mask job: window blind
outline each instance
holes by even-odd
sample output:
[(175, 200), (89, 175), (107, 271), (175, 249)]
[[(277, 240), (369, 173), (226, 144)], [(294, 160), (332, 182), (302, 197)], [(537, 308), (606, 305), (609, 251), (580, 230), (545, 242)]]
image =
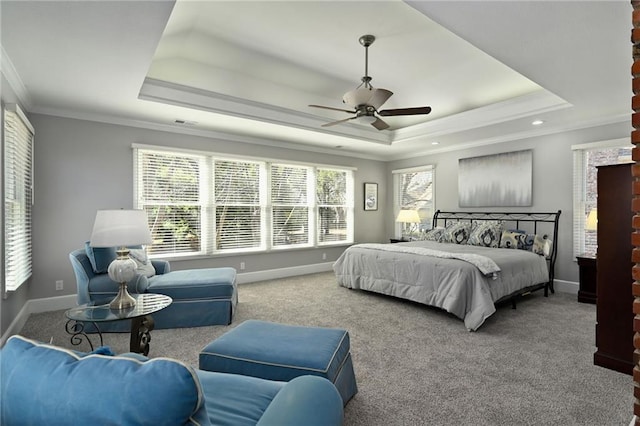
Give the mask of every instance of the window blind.
[(215, 185), (214, 189), (216, 218), (215, 231), (216, 239), (215, 248), (222, 250), (231, 250), (247, 248), (260, 248), (264, 239), (261, 231), (264, 215), (264, 210), (261, 205), (260, 190), (261, 164), (254, 162), (215, 160), (214, 173)]
[(34, 129), (17, 105), (7, 105), (4, 112), (4, 187), (5, 199), (4, 206), (5, 236), (4, 245), (5, 291), (14, 291), (32, 275), (32, 222), (33, 186), (33, 157)]
[(272, 246), (310, 244), (310, 239), (309, 181), (311, 168), (298, 166), (274, 164), (271, 167), (271, 194), (272, 216)]
[(318, 221), (318, 242), (322, 243), (340, 241), (344, 241), (348, 238), (350, 221), (349, 216), (350, 208), (349, 201), (353, 197), (349, 197), (348, 190), (349, 187), (348, 180), (349, 175), (345, 171), (317, 168), (316, 185), (317, 215)]
[(148, 151), (142, 151), (137, 156), (137, 207), (146, 210), (153, 242), (149, 249), (149, 254), (170, 253), (198, 253), (203, 251), (203, 241), (201, 237), (201, 224), (205, 217), (204, 202), (201, 189), (201, 178), (202, 168), (205, 158), (201, 156)]
[(581, 255), (585, 249), (585, 222), (586, 218), (585, 211), (586, 179), (585, 154), (585, 150), (574, 150), (573, 153), (573, 257)]

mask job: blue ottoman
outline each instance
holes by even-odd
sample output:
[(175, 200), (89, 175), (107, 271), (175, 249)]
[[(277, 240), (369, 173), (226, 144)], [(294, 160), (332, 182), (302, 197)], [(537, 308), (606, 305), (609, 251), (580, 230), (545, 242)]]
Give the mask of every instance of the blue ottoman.
[(357, 392), (357, 388), (351, 356), (349, 335), (347, 330), (316, 327), (295, 326), (256, 320), (247, 320), (205, 346), (199, 355), (199, 368), (203, 370), (244, 375), (279, 381), (287, 381), (302, 375), (317, 375), (328, 379), (334, 384), (340, 393), (345, 405)]
[(221, 267), (219, 268), (212, 268), (172, 271), (164, 274), (159, 274), (149, 278), (149, 284), (146, 292), (166, 295), (171, 297), (173, 301), (169, 307), (154, 314), (153, 317), (157, 328), (192, 327), (215, 325), (227, 325), (231, 323), (238, 300), (236, 277), (236, 269), (229, 267)]

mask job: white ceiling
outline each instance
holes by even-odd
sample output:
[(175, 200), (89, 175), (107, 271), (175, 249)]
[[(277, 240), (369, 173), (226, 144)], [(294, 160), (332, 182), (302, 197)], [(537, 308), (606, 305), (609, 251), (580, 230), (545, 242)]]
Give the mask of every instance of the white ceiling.
[[(27, 111), (142, 126), (198, 135), (388, 160), (610, 123), (630, 122), (631, 6), (627, 0), (611, 1), (256, 1), (16, 1), (0, 0), (2, 70)], [(369, 51), (369, 72), (374, 86), (395, 92), (381, 109), (432, 106), (431, 115), (407, 117), (383, 117), (391, 129), (382, 131), (355, 120), (327, 128), (320, 125), (350, 116), (346, 113), (307, 107), (311, 103), (344, 109), (341, 95), (359, 85), (364, 72), (365, 51), (357, 39), (366, 33), (377, 36)], [(541, 126), (531, 126), (533, 119), (545, 120)]]

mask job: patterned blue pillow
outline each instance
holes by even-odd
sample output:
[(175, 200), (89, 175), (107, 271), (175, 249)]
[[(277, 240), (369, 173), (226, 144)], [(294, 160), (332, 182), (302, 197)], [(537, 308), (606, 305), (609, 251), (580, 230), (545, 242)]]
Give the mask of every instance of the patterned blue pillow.
[(421, 240), (440, 242), (442, 241), (443, 234), (445, 229), (440, 227), (439, 227), (432, 229), (423, 234)]
[(447, 225), (443, 233), (441, 242), (448, 243), (462, 244), (466, 244), (470, 235), (471, 225), (469, 222), (454, 222), (448, 225)]
[(536, 234), (528, 234), (520, 232), (503, 231), (500, 243), (500, 248), (511, 248), (530, 251), (540, 255), (549, 256), (551, 251), (552, 245), (552, 241), (545, 236), (540, 236)]
[(504, 248), (509, 248), (532, 251), (534, 240), (535, 235), (518, 232), (504, 231), (502, 234), (499, 247)]
[(474, 228), (469, 237), (467, 244), (477, 246), (491, 247), (498, 248), (501, 242), (502, 232), (502, 223), (486, 222), (484, 223), (480, 223)]

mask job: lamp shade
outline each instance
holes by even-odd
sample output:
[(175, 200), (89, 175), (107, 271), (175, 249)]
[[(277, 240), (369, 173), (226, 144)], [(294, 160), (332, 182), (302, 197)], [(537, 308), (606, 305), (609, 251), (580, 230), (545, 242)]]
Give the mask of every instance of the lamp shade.
[(404, 210), (400, 210), (396, 218), (396, 222), (407, 223), (420, 223), (421, 221), (420, 217), (417, 211), (418, 210), (414, 210), (402, 209)]
[(347, 92), (343, 97), (343, 102), (355, 108), (356, 108), (362, 105), (369, 105), (376, 109), (377, 109), (394, 93), (385, 89), (378, 89), (363, 87)]
[(95, 247), (112, 247), (150, 244), (152, 240), (148, 225), (146, 212), (143, 210), (99, 210), (97, 212), (90, 241), (90, 246)]
[(593, 231), (597, 230), (597, 210), (598, 209), (594, 208), (589, 213), (586, 220), (585, 229)]

